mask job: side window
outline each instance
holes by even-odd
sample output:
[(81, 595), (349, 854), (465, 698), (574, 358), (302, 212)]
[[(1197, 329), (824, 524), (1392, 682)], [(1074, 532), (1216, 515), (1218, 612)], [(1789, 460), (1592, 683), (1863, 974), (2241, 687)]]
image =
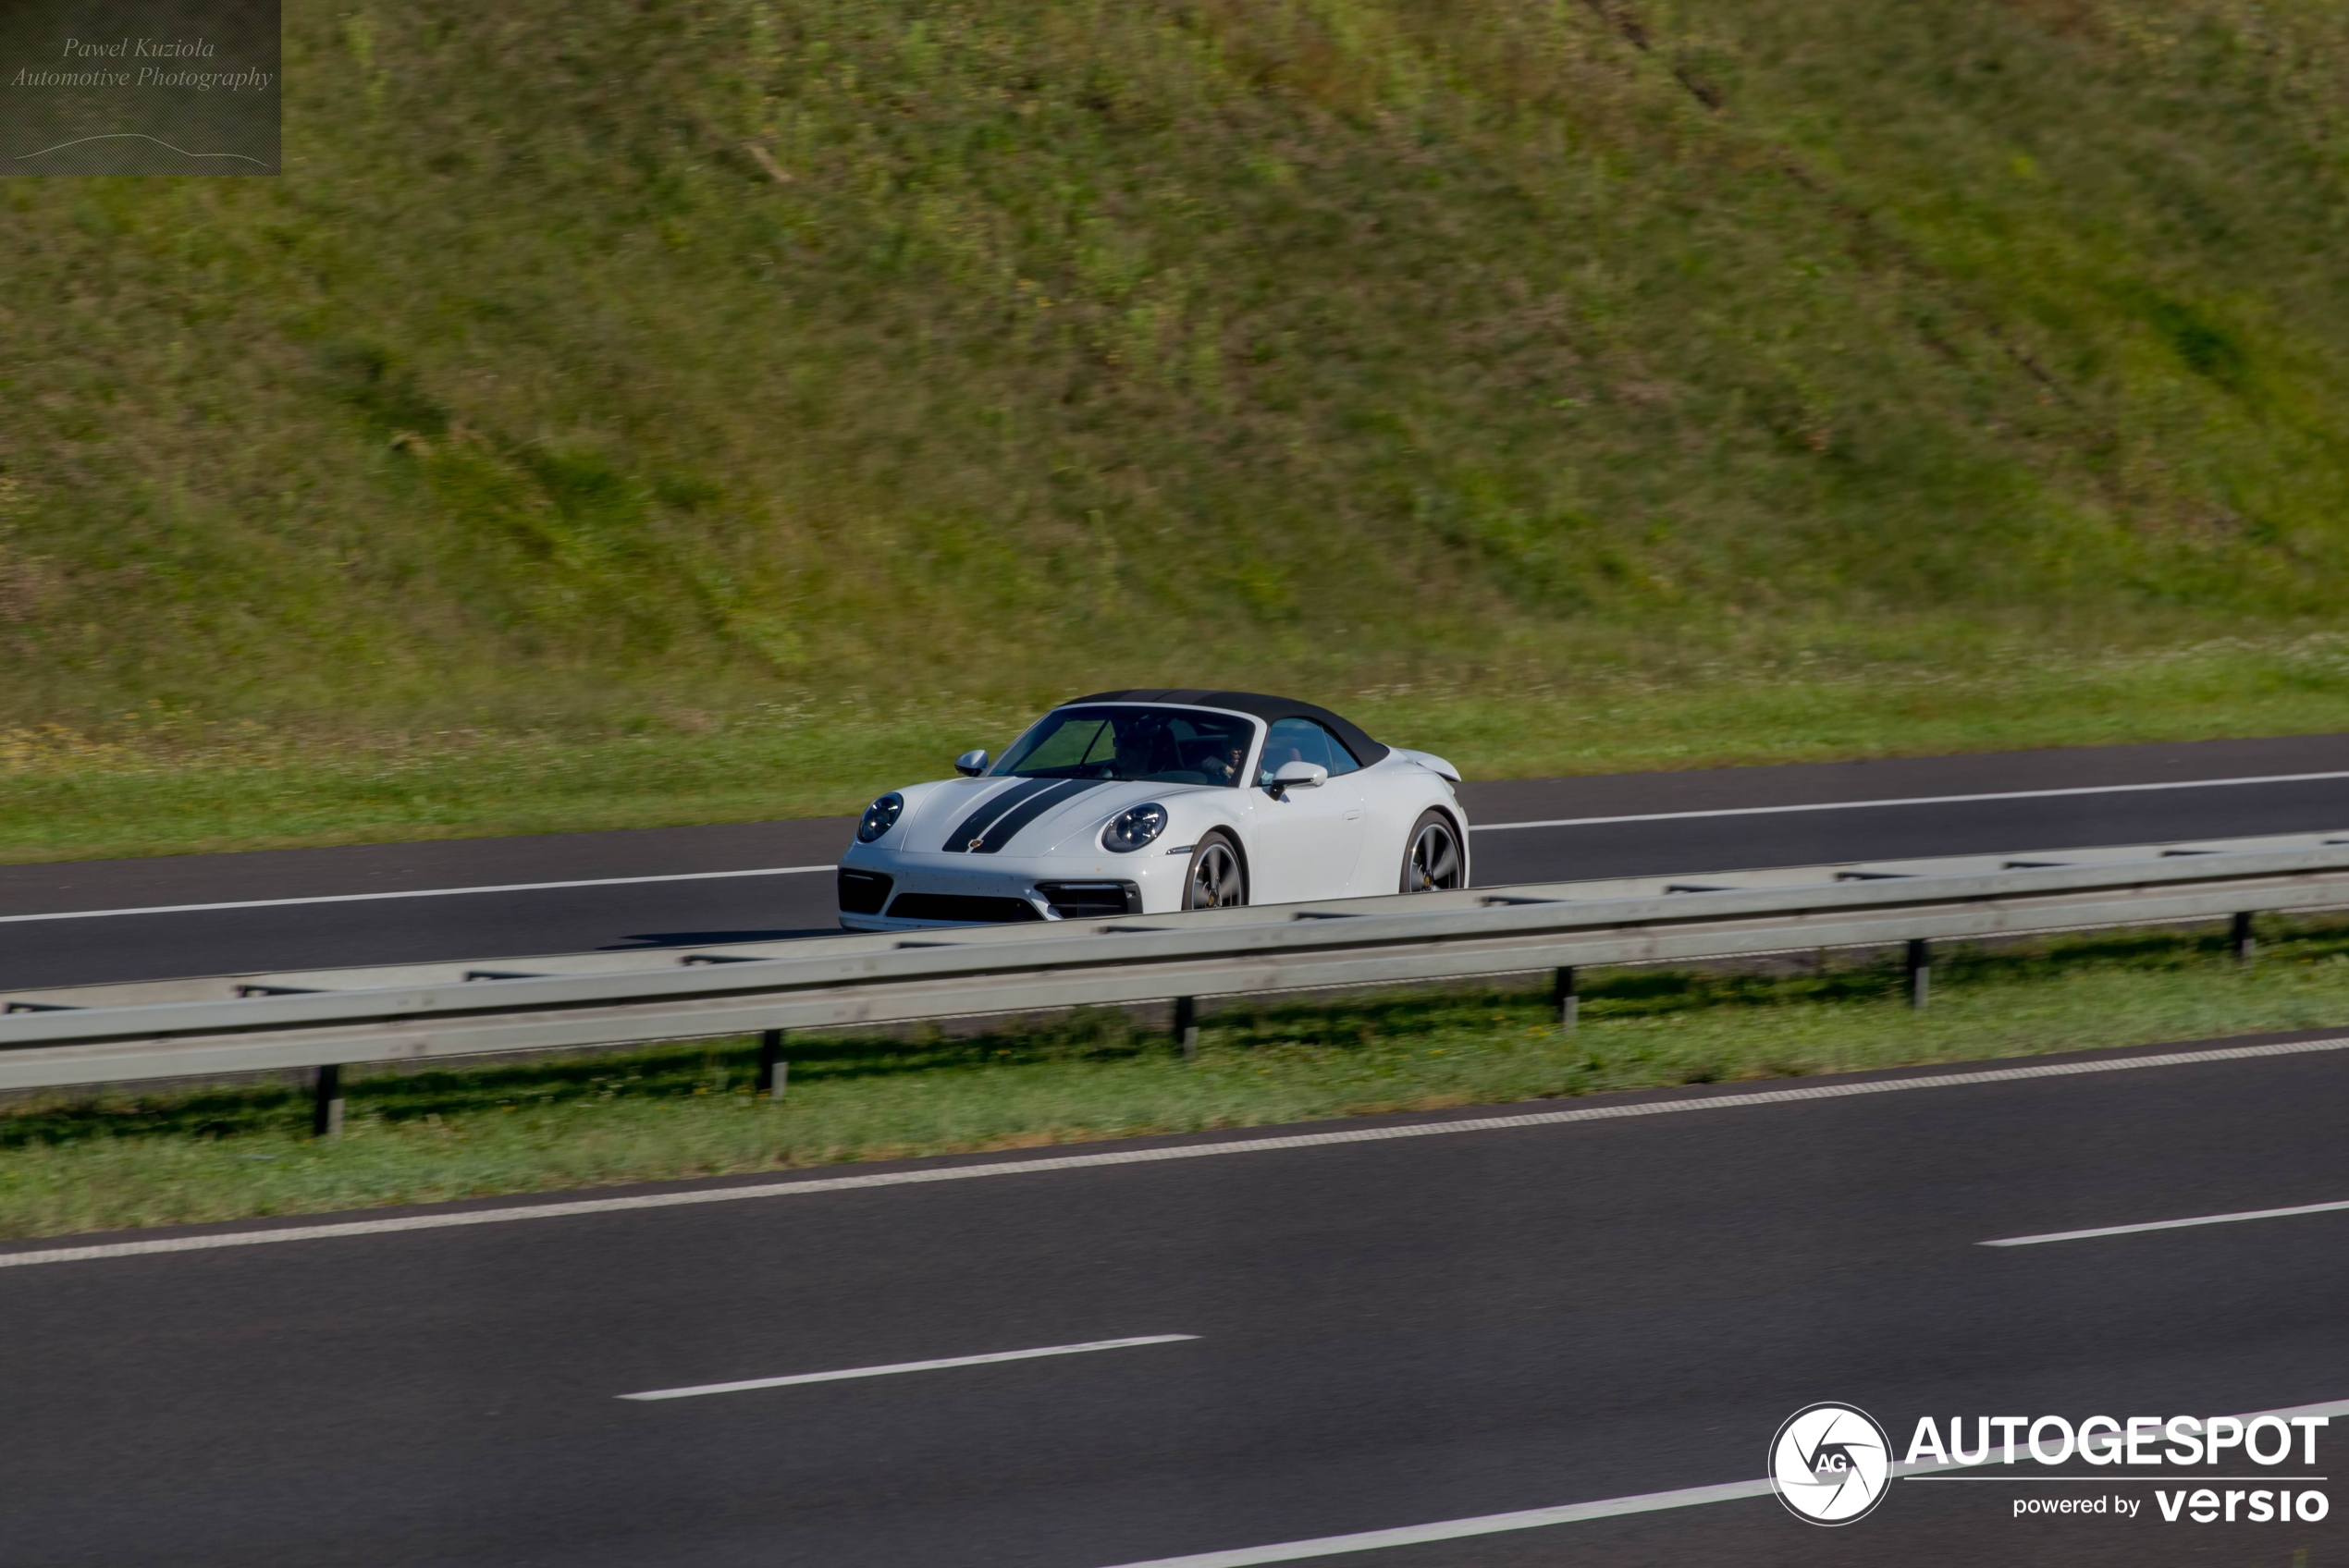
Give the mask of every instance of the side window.
[[(1359, 770), (1361, 766), (1337, 737), (1322, 729), (1322, 732), (1332, 759), (1330, 769), (1333, 777)], [(1317, 724), (1316, 729), (1322, 729)]]
[[(1331, 738), (1320, 726), (1309, 720), (1294, 717), (1278, 720), (1270, 727), (1259, 769), (1259, 784), (1268, 784), (1280, 767), (1290, 761), (1301, 761), (1325, 767), (1334, 775), (1341, 770), (1333, 755)], [(1347, 757), (1346, 771), (1356, 766)]]

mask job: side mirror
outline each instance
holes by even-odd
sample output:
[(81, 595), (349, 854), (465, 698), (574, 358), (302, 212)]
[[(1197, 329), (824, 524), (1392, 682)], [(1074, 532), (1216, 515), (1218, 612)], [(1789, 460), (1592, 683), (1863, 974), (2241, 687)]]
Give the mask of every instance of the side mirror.
[(964, 777), (976, 777), (984, 773), (990, 763), (990, 755), (984, 749), (966, 752), (956, 758), (953, 765), (955, 771)]
[(1329, 774), (1326, 767), (1298, 760), (1293, 760), (1282, 765), (1275, 772), (1269, 787), (1270, 792), (1274, 798), (1281, 798), (1286, 790), (1292, 788), (1317, 788), (1326, 783)]

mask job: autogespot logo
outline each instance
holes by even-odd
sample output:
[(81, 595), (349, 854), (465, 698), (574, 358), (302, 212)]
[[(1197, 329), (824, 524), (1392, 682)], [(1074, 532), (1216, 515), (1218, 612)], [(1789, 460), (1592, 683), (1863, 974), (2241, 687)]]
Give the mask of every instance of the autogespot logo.
[(1865, 1413), (1842, 1403), (1820, 1403), (1799, 1411), (1781, 1426), (1770, 1445), (1770, 1473), (1777, 1495), (1789, 1511), (1809, 1523), (1839, 1526), (1865, 1516), (1880, 1503), (1891, 1476), (1890, 1444), (1882, 1427)]

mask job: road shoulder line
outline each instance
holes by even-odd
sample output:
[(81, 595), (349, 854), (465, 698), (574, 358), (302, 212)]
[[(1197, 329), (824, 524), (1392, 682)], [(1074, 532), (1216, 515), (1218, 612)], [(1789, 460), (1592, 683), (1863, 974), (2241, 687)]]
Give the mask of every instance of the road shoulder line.
[(834, 871), (833, 864), (817, 865), (773, 867), (634, 876), (306, 896), (275, 899), (0, 915), (0, 925), (88, 919), (227, 912), (253, 909), (511, 893), (810, 874)]
[(2349, 778), (2349, 770), (2194, 780), (2180, 780), (1813, 802), (1471, 825), (1471, 832), (1588, 827), (1666, 821), (2009, 801), (2338, 780)]
[(1562, 1125), (2190, 1065), (2242, 1061), (2349, 1049), (2349, 1034), (2294, 1041), (1886, 1078), (1420, 1122), (1347, 1127), (1326, 1131), (870, 1173), (393, 1217), (0, 1253), (2, 1268), (478, 1226), (1003, 1177)]
[[(1672, 1490), (1351, 1534), (1128, 1562), (1114, 1568), (1256, 1568), (1260, 1565), (1347, 1554), (1765, 1496), (1775, 1489), (1767, 1478)], [(2244, 1425), (2269, 1415), (2286, 1421), (2297, 1416), (2329, 1419), (2349, 1412), (2349, 1401), (2337, 1401), (2232, 1417)], [(1903, 1479), (1962, 1478), (1933, 1473), (1976, 1467), (1983, 1461), (1921, 1461), (1893, 1464), (1892, 1476)], [(2179, 1479), (2195, 1482), (2220, 1478), (2195, 1476)], [(2012, 1480), (2011, 1475), (1970, 1478)]]

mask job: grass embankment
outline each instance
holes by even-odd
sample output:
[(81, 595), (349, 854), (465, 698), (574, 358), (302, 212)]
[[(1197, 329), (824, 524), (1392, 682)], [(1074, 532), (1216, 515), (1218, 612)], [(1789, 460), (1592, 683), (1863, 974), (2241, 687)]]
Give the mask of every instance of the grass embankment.
[(1555, 1030), (1543, 995), (1515, 990), (1227, 1009), (1206, 1019), (1199, 1060), (1185, 1063), (1161, 1033), (1135, 1030), (1123, 1014), (1079, 1016), (1034, 1032), (893, 1044), (870, 1038), (793, 1037), (789, 1094), (779, 1103), (751, 1097), (754, 1050), (741, 1041), (428, 1073), (367, 1073), (348, 1078), (349, 1130), (338, 1143), (309, 1140), (307, 1100), (294, 1088), (261, 1086), (27, 1104), (0, 1116), (0, 1234), (22, 1236), (328, 1210), (1403, 1110), (2349, 1024), (2349, 921), (2267, 922), (2259, 962), (2239, 969), (2218, 936), (2122, 934), (2001, 951), (1937, 954), (1932, 1007), (1912, 1014), (1888, 964), (1783, 977), (1623, 972), (1592, 977), (1575, 1035)]
[(1072, 6), (1056, 0), (288, 1), (286, 171), (280, 179), (18, 179), (0, 195), (0, 853), (18, 858), (839, 810), (1074, 690), (1169, 680), (1300, 689), (1490, 775), (1611, 766), (2338, 728), (2349, 696), (2328, 631), (2349, 588), (2349, 16), (2334, 6), (2204, 0), (1358, 0)]

